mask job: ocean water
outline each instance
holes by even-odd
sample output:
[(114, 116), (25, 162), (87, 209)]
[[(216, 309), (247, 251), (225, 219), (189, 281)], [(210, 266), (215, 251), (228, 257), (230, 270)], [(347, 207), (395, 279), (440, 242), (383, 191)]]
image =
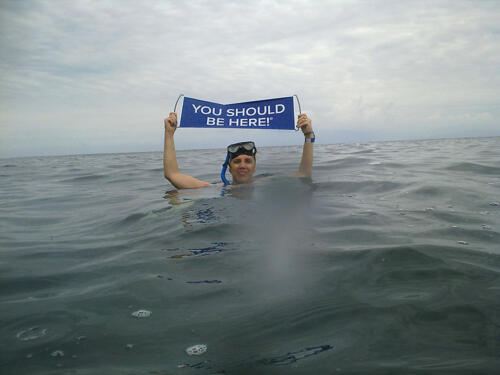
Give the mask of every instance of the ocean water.
[[(177, 191), (163, 178), (161, 152), (0, 159), (0, 374), (479, 374), (497, 374), (500, 368), (500, 138), (479, 138), (316, 146), (312, 182), (286, 177), (297, 169), (301, 147), (260, 148), (257, 156), (258, 172), (273, 177), (250, 186)], [(178, 151), (181, 171), (217, 183), (224, 150)]]

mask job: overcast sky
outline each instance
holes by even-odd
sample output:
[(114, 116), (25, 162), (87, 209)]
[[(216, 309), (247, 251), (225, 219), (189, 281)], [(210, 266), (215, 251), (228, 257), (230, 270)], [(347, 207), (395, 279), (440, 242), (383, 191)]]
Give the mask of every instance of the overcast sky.
[[(228, 103), (298, 95), (304, 112), (312, 118), (318, 144), (383, 140), (500, 135), (500, 1), (423, 0), (331, 1), (235, 1), (223, 0), (201, 1), (109, 1), (57, 0), (37, 1), (1, 0), (0, 5), (0, 157), (86, 153), (150, 151), (162, 150), (164, 117), (172, 110), (179, 94), (213, 102)], [(229, 143), (253, 138), (260, 145), (302, 144), (302, 136), (294, 132), (273, 130), (179, 129), (176, 134), (177, 149), (225, 147)]]

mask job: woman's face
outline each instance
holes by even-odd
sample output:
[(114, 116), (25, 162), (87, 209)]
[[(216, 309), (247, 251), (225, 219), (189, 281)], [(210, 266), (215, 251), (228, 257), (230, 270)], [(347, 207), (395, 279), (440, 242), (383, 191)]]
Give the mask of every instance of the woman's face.
[(250, 181), (254, 174), (256, 170), (256, 162), (254, 157), (249, 155), (242, 154), (238, 156), (231, 160), (229, 164), (229, 169), (231, 174), (233, 178), (233, 184), (237, 184), (246, 183)]

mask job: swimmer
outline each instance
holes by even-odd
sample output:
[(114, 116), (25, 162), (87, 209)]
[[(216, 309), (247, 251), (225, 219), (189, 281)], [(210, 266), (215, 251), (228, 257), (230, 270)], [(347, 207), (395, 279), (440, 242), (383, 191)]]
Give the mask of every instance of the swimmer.
[[(174, 140), (174, 134), (177, 128), (177, 114), (173, 111), (164, 121), (165, 128), (164, 149), (164, 157), (163, 161), (165, 178), (169, 180), (172, 185), (179, 189), (191, 189), (212, 186), (212, 184), (197, 179), (191, 176), (183, 174), (179, 170), (176, 155)], [(240, 142), (228, 146), (226, 162), (224, 166), (228, 166), (232, 177), (232, 184), (247, 184), (253, 182), (253, 176), (256, 171), (256, 156), (257, 150), (253, 142)], [(312, 127), (311, 121), (306, 114), (299, 114), (296, 127), (301, 129), (305, 138), (300, 165), (298, 171), (290, 176), (295, 177), (301, 177), (310, 178), (312, 173), (313, 151), (313, 145), (315, 137)], [(222, 179), (225, 172), (225, 168), (222, 174)]]

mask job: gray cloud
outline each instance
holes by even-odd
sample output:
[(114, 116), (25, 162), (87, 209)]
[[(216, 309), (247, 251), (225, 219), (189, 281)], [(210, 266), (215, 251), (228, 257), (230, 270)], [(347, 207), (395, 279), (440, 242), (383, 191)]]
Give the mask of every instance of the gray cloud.
[[(161, 148), (162, 136), (161, 121), (172, 108), (179, 93), (224, 103), (298, 94), (304, 110), (310, 113), (323, 143), (346, 141), (474, 135), (500, 135), (499, 114), (500, 10), (497, 2), (441, 1), (395, 1), (148, 1), (144, 2), (52, 1), (5, 1), (0, 4), (0, 42), (3, 50), (0, 65), (0, 106), (1, 156), (78, 152), (135, 151)], [(177, 137), (179, 148), (220, 147), (234, 139), (251, 137), (264, 144), (294, 144), (298, 142), (296, 134), (265, 132), (186, 130)], [(30, 146), (26, 146), (26, 138), (32, 139)]]

